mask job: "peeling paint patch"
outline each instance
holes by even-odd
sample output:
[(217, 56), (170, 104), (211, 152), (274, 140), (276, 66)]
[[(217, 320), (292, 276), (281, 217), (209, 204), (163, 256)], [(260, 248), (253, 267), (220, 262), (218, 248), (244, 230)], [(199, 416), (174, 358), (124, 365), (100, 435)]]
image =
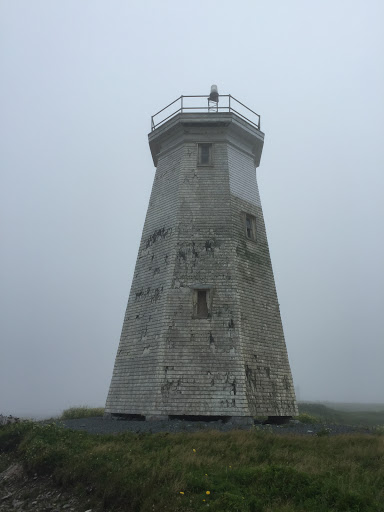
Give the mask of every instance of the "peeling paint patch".
[(210, 255), (214, 256), (214, 242), (211, 240), (207, 240), (205, 243), (205, 248), (206, 252), (212, 254)]
[(158, 301), (163, 290), (163, 287), (159, 288), (156, 288), (153, 293), (151, 297), (151, 303), (156, 302)]
[(177, 256), (180, 261), (181, 259), (185, 261), (186, 261), (186, 255), (185, 251), (184, 251), (181, 249), (179, 249), (178, 254), (178, 256)]
[(162, 228), (154, 231), (149, 237), (146, 242), (145, 247), (147, 249), (150, 247), (158, 240), (164, 239), (168, 234), (168, 233), (172, 232), (172, 228), (165, 229), (164, 227)]
[(163, 395), (168, 396), (172, 393), (176, 393), (180, 394), (181, 392), (180, 387), (181, 383), (181, 379), (177, 379), (177, 381), (171, 380), (167, 380), (161, 387), (161, 392)]
[(246, 364), (245, 369), (246, 379), (250, 385), (253, 390), (256, 390), (257, 388), (257, 380), (256, 375), (255, 375), (253, 370), (247, 365)]
[(136, 292), (135, 296), (136, 294), (135, 300), (138, 300), (147, 296), (150, 292), (151, 288), (149, 287), (145, 290), (143, 290), (143, 288), (138, 292)]
[(192, 254), (194, 258), (198, 258), (199, 257), (199, 253), (196, 251), (195, 246), (195, 242), (192, 242)]

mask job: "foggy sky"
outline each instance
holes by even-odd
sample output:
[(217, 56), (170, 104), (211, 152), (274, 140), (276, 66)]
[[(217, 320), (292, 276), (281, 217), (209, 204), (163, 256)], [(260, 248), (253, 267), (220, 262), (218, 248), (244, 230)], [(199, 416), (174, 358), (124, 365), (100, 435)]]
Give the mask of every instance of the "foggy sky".
[(34, 1), (0, 0), (0, 413), (27, 415), (55, 414), (72, 405), (104, 405), (111, 376), (154, 173), (147, 137), (151, 115), (182, 94), (208, 94), (212, 83), (218, 84), (220, 94), (231, 94), (261, 114), (261, 126), (266, 135), (258, 178), (285, 334), (295, 386), (300, 400), (384, 402), (384, 345), (383, 128), (384, 112), (383, 21), (384, 5), (380, 0), (271, 1), (207, 2), (99, 0)]

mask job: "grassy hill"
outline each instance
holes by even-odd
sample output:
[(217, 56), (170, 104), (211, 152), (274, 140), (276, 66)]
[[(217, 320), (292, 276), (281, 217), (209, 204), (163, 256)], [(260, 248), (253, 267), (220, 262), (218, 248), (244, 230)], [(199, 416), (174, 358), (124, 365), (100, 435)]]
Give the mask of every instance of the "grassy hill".
[[(361, 405), (362, 410), (358, 410), (359, 404), (334, 404), (333, 407), (319, 403), (300, 402), (298, 405), (300, 413), (305, 413), (316, 417), (322, 422), (329, 423), (333, 423), (345, 425), (353, 425), (366, 426), (370, 427), (380, 425), (384, 425), (384, 406), (376, 405), (374, 410), (368, 410)], [(341, 406), (339, 408), (332, 408)]]
[(0, 452), (21, 461), (31, 475), (51, 475), (58, 486), (71, 490), (77, 495), (91, 496), (96, 508), (127, 512), (180, 511), (253, 512), (310, 512), (350, 511), (384, 512), (384, 435), (350, 435), (326, 437), (279, 436), (257, 430), (246, 431), (234, 430), (229, 432), (205, 431), (199, 433), (94, 435), (79, 431), (72, 431), (53, 424), (45, 425), (28, 422), (0, 427)]

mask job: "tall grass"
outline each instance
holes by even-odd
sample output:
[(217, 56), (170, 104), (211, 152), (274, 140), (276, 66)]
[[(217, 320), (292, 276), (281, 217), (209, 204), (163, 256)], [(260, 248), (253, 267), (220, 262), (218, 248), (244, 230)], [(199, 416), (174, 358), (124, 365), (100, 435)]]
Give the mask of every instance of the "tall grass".
[(165, 511), (270, 512), (384, 511), (384, 436), (358, 435), (323, 437), (278, 436), (260, 431), (233, 431), (225, 433), (212, 431), (189, 434), (128, 434), (98, 436), (62, 428), (55, 425), (39, 425), (30, 423), (0, 427), (0, 450), (7, 451), (21, 457), (27, 470), (31, 472), (52, 474), (56, 482), (64, 486), (76, 486), (78, 490), (93, 489), (95, 499), (114, 510), (152, 512)]
[(91, 408), (87, 406), (81, 406), (69, 408), (63, 411), (60, 417), (61, 420), (76, 419), (86, 418), (93, 417), (98, 417), (103, 416), (104, 412), (104, 408), (101, 407), (97, 408)]

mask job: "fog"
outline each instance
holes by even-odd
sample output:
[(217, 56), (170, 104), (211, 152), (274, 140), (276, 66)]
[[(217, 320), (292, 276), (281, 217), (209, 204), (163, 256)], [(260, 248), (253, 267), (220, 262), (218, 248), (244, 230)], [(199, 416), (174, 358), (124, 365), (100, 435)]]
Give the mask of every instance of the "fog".
[(299, 400), (384, 403), (384, 339), (383, 126), (384, 112), (383, 21), (384, 5), (380, 0), (271, 1), (203, 2), (96, 0), (38, 1), (0, 0), (0, 413), (29, 416), (53, 415), (72, 405), (104, 406), (109, 385), (155, 169), (147, 142), (151, 115), (182, 94), (208, 94), (212, 83), (217, 84), (221, 95), (230, 93), (261, 115), (261, 126), (266, 135), (258, 179), (292, 373)]

